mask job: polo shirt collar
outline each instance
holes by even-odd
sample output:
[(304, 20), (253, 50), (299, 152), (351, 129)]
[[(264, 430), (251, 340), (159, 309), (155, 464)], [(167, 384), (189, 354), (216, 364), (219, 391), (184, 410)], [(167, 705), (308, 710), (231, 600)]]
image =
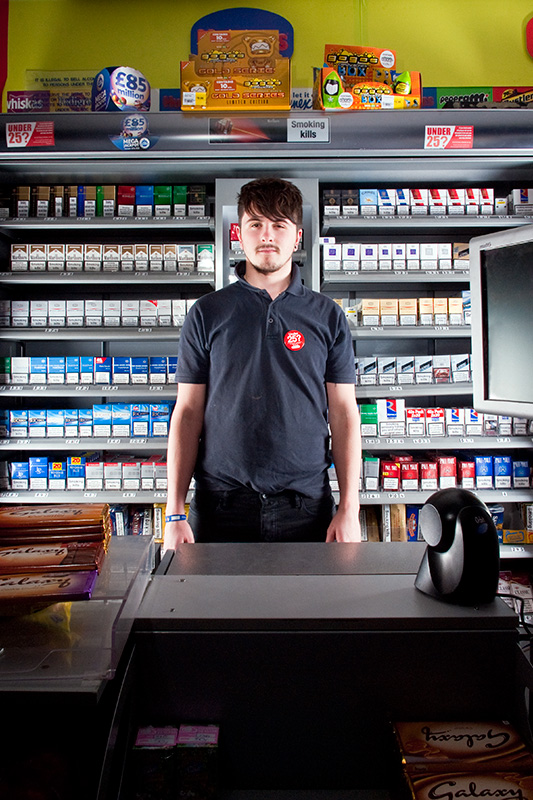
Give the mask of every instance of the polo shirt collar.
[[(296, 296), (304, 294), (304, 288), (299, 267), (293, 263), (292, 267), (290, 283), (288, 287), (285, 291)], [(235, 273), (240, 284), (253, 291), (263, 292), (264, 291), (251, 285), (244, 277), (246, 265), (244, 261), (238, 263), (235, 268)]]

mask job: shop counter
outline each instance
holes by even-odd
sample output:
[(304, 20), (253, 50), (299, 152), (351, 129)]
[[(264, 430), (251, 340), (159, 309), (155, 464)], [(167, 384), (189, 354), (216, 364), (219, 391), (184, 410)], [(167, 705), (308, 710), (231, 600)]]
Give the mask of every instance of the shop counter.
[(425, 545), (398, 543), (323, 544), (219, 545), (181, 545), (163, 557), (162, 568), (150, 584), (135, 621), (135, 672), (139, 690), (135, 696), (135, 718), (144, 724), (215, 723), (221, 725), (221, 780), (225, 789), (389, 789), (394, 771), (389, 722), (396, 719), (511, 719), (527, 731), (524, 691), (529, 681), (528, 665), (518, 645), (517, 618), (500, 598), (480, 607), (453, 606), (422, 594), (413, 585)]

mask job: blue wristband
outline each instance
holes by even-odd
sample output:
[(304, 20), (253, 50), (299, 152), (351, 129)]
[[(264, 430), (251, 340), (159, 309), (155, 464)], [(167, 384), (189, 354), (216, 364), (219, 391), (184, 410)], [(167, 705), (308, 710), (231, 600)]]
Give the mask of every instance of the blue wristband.
[(187, 519), (187, 515), (185, 514), (171, 514), (165, 516), (165, 522), (170, 523), (170, 522), (179, 521), (183, 521)]

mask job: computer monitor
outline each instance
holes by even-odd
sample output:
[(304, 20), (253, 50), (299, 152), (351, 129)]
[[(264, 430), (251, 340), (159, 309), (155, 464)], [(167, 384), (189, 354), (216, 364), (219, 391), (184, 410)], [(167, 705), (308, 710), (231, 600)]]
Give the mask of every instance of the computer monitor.
[(476, 410), (487, 413), (533, 418), (533, 225), (524, 225), (513, 229), (477, 236), (470, 241), (470, 261), (472, 348), (473, 404)]

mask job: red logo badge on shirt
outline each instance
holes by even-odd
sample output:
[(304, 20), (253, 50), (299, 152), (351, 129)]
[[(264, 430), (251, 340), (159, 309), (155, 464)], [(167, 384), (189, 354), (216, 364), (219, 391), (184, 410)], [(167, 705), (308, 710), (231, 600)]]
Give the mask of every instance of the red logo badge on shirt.
[(305, 343), (305, 339), (302, 333), (296, 330), (291, 330), (286, 333), (284, 337), (284, 343), (287, 348), (292, 351), (296, 351), (300, 350), (304, 347)]

